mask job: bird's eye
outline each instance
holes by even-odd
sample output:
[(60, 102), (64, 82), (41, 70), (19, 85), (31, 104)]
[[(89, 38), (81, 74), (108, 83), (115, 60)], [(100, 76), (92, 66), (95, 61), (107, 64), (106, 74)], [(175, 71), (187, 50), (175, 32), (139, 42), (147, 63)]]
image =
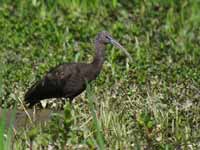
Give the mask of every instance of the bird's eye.
[(106, 39), (111, 40), (111, 38), (110, 37), (106, 35), (106, 37), (105, 35)]

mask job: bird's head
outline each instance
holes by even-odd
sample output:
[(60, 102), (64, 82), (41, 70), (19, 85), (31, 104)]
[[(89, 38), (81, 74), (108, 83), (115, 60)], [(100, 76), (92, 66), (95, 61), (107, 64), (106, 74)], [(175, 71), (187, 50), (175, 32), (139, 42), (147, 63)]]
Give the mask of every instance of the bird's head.
[(109, 44), (109, 43), (115, 46), (124, 52), (126, 55), (130, 60), (131, 61), (132, 61), (132, 57), (131, 56), (126, 49), (113, 38), (111, 36), (107, 31), (102, 31), (99, 33), (98, 34), (96, 38), (96, 42), (97, 41), (103, 44)]
[(107, 31), (103, 31), (99, 32), (96, 38), (97, 41), (103, 44), (107, 44), (110, 43), (111, 36), (110, 35)]

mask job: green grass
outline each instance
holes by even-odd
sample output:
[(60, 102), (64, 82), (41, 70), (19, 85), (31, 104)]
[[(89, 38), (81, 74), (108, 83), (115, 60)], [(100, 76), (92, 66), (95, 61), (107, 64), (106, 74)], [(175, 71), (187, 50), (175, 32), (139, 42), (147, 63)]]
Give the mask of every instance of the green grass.
[[(0, 109), (0, 112), (3, 114), (0, 114), (0, 149), (3, 150), (10, 150), (12, 146), (12, 141), (11, 141), (13, 137), (13, 125), (16, 113), (16, 107), (14, 107), (14, 109), (12, 111), (9, 119), (7, 118), (6, 117), (7, 110), (5, 109)], [(3, 81), (2, 74), (4, 70), (4, 65), (2, 64), (0, 68), (0, 95), (1, 97), (3, 87), (2, 85)], [(8, 120), (9, 122), (5, 121)]]
[(98, 144), (97, 148), (101, 150), (104, 150), (105, 149), (103, 136), (102, 133), (102, 129), (100, 123), (97, 118), (97, 114), (96, 114), (93, 102), (94, 97), (92, 88), (88, 83), (86, 91), (87, 93), (87, 98), (89, 102), (89, 105), (90, 109), (93, 119), (94, 129), (96, 129), (96, 131), (94, 131), (96, 134), (97, 144)]
[[(106, 52), (106, 59), (101, 74), (92, 85), (93, 104), (84, 92), (73, 102), (73, 108), (68, 110), (72, 117), (61, 116), (51, 122), (52, 126), (59, 124), (63, 129), (48, 127), (36, 127), (33, 137), (26, 129), (14, 142), (16, 149), (24, 149), (28, 147), (27, 141), (34, 137), (33, 147), (37, 148), (53, 146), (57, 149), (61, 148), (70, 149), (79, 147), (87, 149), (94, 149), (101, 146), (107, 149), (141, 149), (146, 147), (153, 149), (200, 149), (200, 132), (199, 128), (200, 112), (199, 92), (200, 88), (200, 21), (200, 1), (186, 0), (181, 1), (171, 0), (166, 1), (156, 0), (141, 1), (137, 0), (132, 1), (124, 0), (103, 1), (97, 0), (90, 4), (86, 2), (57, 0), (59, 1), (15, 0), (16, 1), (6, 0), (0, 2), (0, 59), (4, 67), (2, 74), (1, 107), (13, 108), (18, 99), (23, 100), (24, 94), (30, 85), (43, 76), (51, 67), (64, 62), (90, 62), (94, 54), (93, 42), (96, 34), (102, 30), (106, 30), (128, 50), (133, 58), (131, 64), (126, 57), (114, 47), (108, 46)], [(49, 103), (48, 107), (52, 108), (54, 101)], [(70, 122), (67, 126), (62, 119)], [(21, 103), (16, 106), (21, 109)], [(53, 134), (58, 132), (58, 136)]]

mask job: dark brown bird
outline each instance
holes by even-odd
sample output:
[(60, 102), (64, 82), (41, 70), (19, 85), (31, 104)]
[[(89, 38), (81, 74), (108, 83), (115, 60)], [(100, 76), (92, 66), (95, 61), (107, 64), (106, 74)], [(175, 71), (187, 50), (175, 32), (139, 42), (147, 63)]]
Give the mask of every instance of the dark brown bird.
[(117, 42), (112, 38), (108, 32), (104, 31), (101, 32), (97, 34), (95, 41), (95, 45), (96, 53), (92, 63), (86, 64), (88, 63), (65, 63), (58, 66), (57, 66), (48, 72), (41, 80), (37, 82), (29, 89), (25, 95), (25, 99), (26, 103), (29, 103), (29, 107), (31, 107), (36, 104), (40, 102), (40, 100), (51, 98), (62, 98), (60, 97), (69, 98), (71, 102), (74, 98), (86, 89), (86, 83), (96, 79), (100, 72), (101, 71), (105, 56), (105, 51), (106, 44), (110, 43), (116, 46), (122, 50), (129, 58), (132, 61), (131, 57), (127, 51)]

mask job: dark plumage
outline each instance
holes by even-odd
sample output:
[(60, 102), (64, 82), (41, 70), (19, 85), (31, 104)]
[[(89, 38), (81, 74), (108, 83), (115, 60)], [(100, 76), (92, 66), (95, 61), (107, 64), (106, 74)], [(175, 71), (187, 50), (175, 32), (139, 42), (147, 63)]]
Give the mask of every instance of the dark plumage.
[(104, 61), (105, 53), (104, 51), (106, 44), (111, 43), (113, 44), (124, 51), (127, 56), (131, 59), (131, 58), (127, 51), (108, 34), (107, 32), (103, 31), (98, 34), (95, 41), (95, 45), (96, 53), (92, 63), (89, 64), (85, 63), (65, 63), (54, 68), (47, 73), (41, 80), (37, 82), (29, 89), (25, 95), (25, 99), (26, 103), (29, 103), (29, 107), (31, 107), (37, 103), (44, 99), (51, 98), (59, 98), (63, 97), (68, 98), (72, 101), (74, 97), (75, 97), (85, 90), (86, 86), (86, 82), (89, 82), (95, 79), (99, 74), (101, 70)]

